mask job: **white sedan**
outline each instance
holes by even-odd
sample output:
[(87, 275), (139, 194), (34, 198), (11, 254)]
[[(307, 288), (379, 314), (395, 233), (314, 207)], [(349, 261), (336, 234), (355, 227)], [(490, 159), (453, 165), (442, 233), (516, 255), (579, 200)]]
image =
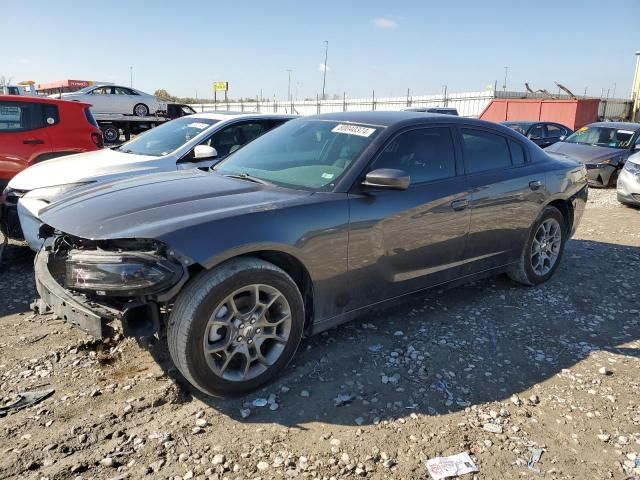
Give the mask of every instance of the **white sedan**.
[(93, 85), (74, 92), (66, 93), (59, 95), (52, 95), (56, 98), (61, 98), (66, 100), (86, 102), (92, 105), (91, 109), (93, 113), (112, 113), (144, 116), (161, 111), (166, 110), (166, 104), (161, 102), (157, 97), (132, 88), (114, 85)]
[[(139, 175), (193, 168), (205, 169), (213, 165), (254, 139), (293, 118), (292, 115), (256, 113), (216, 112), (195, 114), (176, 119), (154, 128), (117, 147), (61, 157), (38, 163), (24, 170), (11, 179), (1, 198), (4, 203), (0, 209), (6, 216), (10, 210), (17, 209), (21, 230), (30, 247), (36, 251), (43, 245), (39, 236), (40, 223), (39, 212), (52, 203), (63, 200), (82, 188), (98, 188), (105, 183)], [(0, 228), (6, 220), (0, 219)]]

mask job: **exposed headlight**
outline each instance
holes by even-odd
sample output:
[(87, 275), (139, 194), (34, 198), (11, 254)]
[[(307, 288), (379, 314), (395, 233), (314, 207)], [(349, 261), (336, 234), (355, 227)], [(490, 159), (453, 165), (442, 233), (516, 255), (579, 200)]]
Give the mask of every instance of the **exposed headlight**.
[(627, 161), (625, 165), (624, 170), (634, 175), (640, 175), (640, 164), (634, 162), (628, 161)]
[(72, 190), (96, 182), (81, 182), (77, 183), (73, 183), (33, 189), (24, 196), (31, 199), (42, 200), (47, 202), (51, 202), (57, 199), (64, 194)]
[(181, 265), (172, 262), (153, 253), (141, 252), (133, 252), (127, 253), (121, 252), (99, 251), (71, 250), (68, 254), (66, 265), (65, 286), (72, 289), (95, 292), (99, 295), (137, 295), (159, 293), (177, 283), (183, 272)]

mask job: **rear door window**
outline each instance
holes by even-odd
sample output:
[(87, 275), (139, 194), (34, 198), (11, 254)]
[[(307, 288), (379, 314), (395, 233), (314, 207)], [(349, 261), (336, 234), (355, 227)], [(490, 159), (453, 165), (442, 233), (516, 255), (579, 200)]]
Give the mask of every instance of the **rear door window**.
[[(45, 116), (45, 110), (41, 104), (28, 102), (0, 102), (0, 132), (13, 132), (34, 130), (49, 125)], [(54, 122), (57, 121), (57, 114), (54, 118)]]
[(461, 130), (463, 143), (462, 144), (466, 171), (470, 174), (499, 169), (507, 168), (511, 166), (511, 156), (507, 139), (501, 135), (487, 132), (488, 131), (463, 128)]

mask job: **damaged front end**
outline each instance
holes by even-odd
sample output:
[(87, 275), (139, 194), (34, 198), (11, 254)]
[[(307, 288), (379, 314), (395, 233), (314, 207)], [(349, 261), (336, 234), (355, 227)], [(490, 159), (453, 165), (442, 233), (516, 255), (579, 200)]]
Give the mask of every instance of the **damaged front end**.
[(112, 336), (119, 330), (126, 336), (141, 337), (152, 335), (159, 330), (175, 296), (189, 276), (188, 267), (193, 263), (190, 259), (181, 256), (161, 242), (149, 239), (89, 240), (59, 233), (37, 253), (35, 261), (35, 280), (40, 299), (38, 303), (39, 310), (49, 309), (59, 317), (99, 339)]

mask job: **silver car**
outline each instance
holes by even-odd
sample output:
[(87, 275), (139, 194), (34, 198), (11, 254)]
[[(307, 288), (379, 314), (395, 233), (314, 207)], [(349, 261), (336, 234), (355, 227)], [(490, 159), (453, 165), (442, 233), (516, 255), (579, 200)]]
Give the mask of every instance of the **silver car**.
[(636, 153), (628, 158), (623, 169), (620, 172), (617, 183), (617, 197), (620, 202), (627, 205), (640, 206), (640, 153)]

